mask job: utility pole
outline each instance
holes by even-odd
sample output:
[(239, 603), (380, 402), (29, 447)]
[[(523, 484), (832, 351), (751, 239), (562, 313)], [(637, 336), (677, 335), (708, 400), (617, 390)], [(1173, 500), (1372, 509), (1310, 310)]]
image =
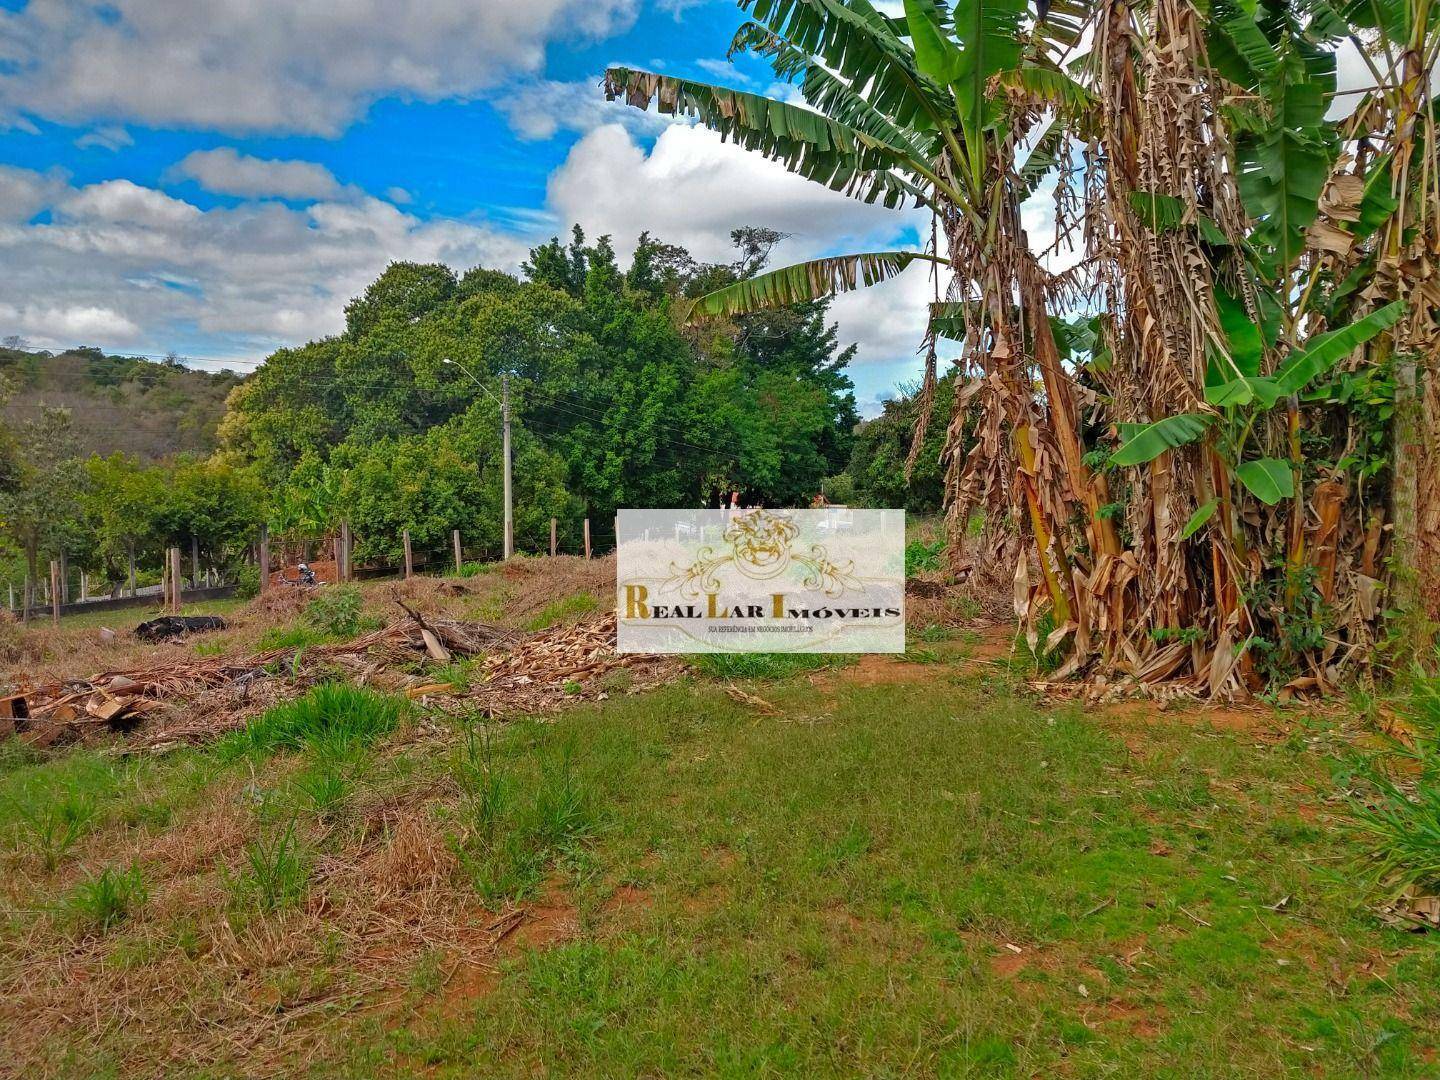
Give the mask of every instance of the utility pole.
[[(502, 373), (502, 395), (501, 400), (503, 438), (502, 442), (503, 460), (503, 523), (502, 538), (503, 556), (506, 561), (513, 556), (513, 527), (511, 437), (508, 373)], [(458, 367), (484, 392), (494, 400), (494, 394), (471, 370), (452, 358), (442, 358), (442, 363)]]
[(503, 469), (503, 491), (504, 507), (503, 558), (508, 561), (513, 556), (512, 460), (508, 373), (502, 373)]

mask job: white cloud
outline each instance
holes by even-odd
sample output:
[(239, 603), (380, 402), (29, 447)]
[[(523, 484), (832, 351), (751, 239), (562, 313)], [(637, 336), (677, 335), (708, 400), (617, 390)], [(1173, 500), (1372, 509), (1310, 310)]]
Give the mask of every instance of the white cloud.
[(381, 96), (396, 95), (432, 100), (472, 96), (542, 67), (546, 44), (553, 40), (597, 39), (626, 29), (634, 19), (640, 0), (242, 0), (37, 0), (14, 11), (0, 7), (0, 126), (21, 124), (26, 113), (74, 124), (105, 120), (242, 132), (282, 131), (336, 135)]
[[(141, 345), (163, 352), (179, 333), (209, 335), (226, 342), (227, 352), (262, 355), (276, 345), (297, 343), (342, 329), (344, 303), (359, 293), (393, 260), (440, 261), (461, 269), (477, 264), (514, 269), (523, 259), (529, 245), (514, 235), (483, 225), (447, 220), (424, 221), (388, 202), (347, 192), (344, 201), (318, 201), (299, 210), (278, 202), (247, 202), (233, 208), (202, 209), (157, 190), (118, 179), (75, 189), (58, 176), (0, 168), (0, 266), (0, 335), (18, 333), (44, 347)], [(49, 221), (29, 224), (40, 210), (49, 210)]]
[[(742, 225), (764, 225), (793, 235), (775, 252), (774, 265), (841, 252), (915, 246), (906, 237), (907, 229), (928, 228), (928, 217), (917, 211), (897, 211), (861, 202), (790, 174), (784, 167), (722, 140), (706, 128), (676, 125), (665, 129), (648, 153), (619, 126), (600, 127), (581, 139), (549, 180), (548, 205), (559, 221), (580, 223), (590, 235), (611, 233), (618, 252), (626, 258), (641, 231), (688, 248), (699, 260), (728, 261), (734, 257), (729, 230)], [(922, 367), (914, 355), (925, 329), (932, 287), (923, 267), (915, 264), (894, 282), (837, 297), (831, 309), (842, 342), (859, 344), (853, 372), (867, 399), (883, 389), (869, 373), (903, 371), (906, 379)]]
[(10, 332), (41, 343), (89, 344), (96, 341), (123, 345), (135, 342), (140, 328), (130, 319), (110, 308), (95, 306), (75, 306), (63, 307), (32, 305), (18, 306), (0, 303), (0, 325), (14, 328)]
[(338, 197), (344, 190), (331, 172), (319, 164), (307, 161), (264, 159), (240, 154), (231, 147), (205, 151), (194, 151), (172, 168), (173, 175), (194, 179), (208, 191), (247, 198), (277, 197), (301, 200), (316, 200)]
[(694, 61), (697, 67), (723, 82), (731, 85), (748, 83), (753, 80), (725, 59), (716, 59), (706, 58)]
[(891, 241), (917, 218), (913, 214), (862, 203), (791, 174), (784, 167), (722, 140), (715, 133), (700, 127), (676, 124), (663, 131), (648, 154), (623, 128), (609, 124), (583, 137), (548, 181), (548, 204), (561, 220), (579, 222), (589, 233), (612, 233), (618, 250), (628, 254), (642, 230), (689, 248), (701, 260), (723, 260), (732, 257), (729, 230), (741, 225), (763, 225), (794, 234), (781, 255), (797, 259)]
[(63, 173), (54, 170), (44, 173), (8, 166), (0, 165), (0, 223), (27, 221), (49, 205), (66, 190), (66, 179)]
[(82, 134), (74, 140), (74, 145), (79, 149), (96, 148), (115, 151), (134, 144), (134, 139), (124, 127), (119, 125), (106, 125)]
[[(631, 252), (641, 231), (686, 247), (698, 258), (718, 262), (734, 258), (729, 231), (743, 225), (761, 225), (793, 235), (775, 253), (776, 266), (832, 253), (909, 246), (902, 234), (925, 220), (920, 214), (870, 206), (796, 176), (782, 166), (727, 142), (705, 128), (678, 125), (662, 132), (649, 154), (620, 127), (601, 127), (582, 138), (549, 180), (549, 204), (558, 220), (580, 223), (591, 235), (610, 232), (622, 257)], [(840, 326), (841, 341), (859, 343), (856, 364), (884, 363), (912, 356), (923, 335), (931, 287), (921, 266), (914, 266), (897, 281), (837, 298), (831, 311)]]
[(115, 179), (94, 184), (80, 189), (60, 202), (56, 208), (58, 214), (73, 221), (107, 227), (112, 225), (127, 229), (153, 227), (165, 228), (186, 225), (201, 216), (201, 211), (192, 205), (151, 188), (138, 185), (127, 179)]
[(674, 123), (686, 121), (648, 110), (642, 111), (618, 101), (610, 102), (605, 99), (598, 80), (568, 82), (542, 80), (520, 83), (496, 99), (496, 107), (505, 115), (512, 130), (524, 141), (541, 141), (551, 139), (562, 130), (585, 133), (607, 124), (619, 124), (636, 133), (657, 133)]

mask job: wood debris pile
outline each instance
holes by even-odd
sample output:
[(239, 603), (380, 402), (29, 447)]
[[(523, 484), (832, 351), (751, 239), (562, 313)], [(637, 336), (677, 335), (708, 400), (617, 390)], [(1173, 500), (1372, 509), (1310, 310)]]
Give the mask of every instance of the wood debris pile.
[[(88, 679), (21, 688), (16, 716), (0, 719), (31, 745), (48, 746), (104, 731), (128, 733), (127, 748), (154, 749), (204, 741), (239, 726), (274, 703), (297, 696), (316, 683), (338, 677), (416, 699), (454, 713), (478, 711), (489, 718), (549, 711), (569, 702), (604, 698), (611, 689), (653, 686), (675, 671), (675, 664), (658, 657), (616, 654), (614, 613), (596, 620), (523, 634), (492, 625), (422, 616), (406, 608), (407, 618), (350, 641), (302, 648), (277, 648), (242, 658), (201, 658), (139, 670), (100, 673)], [(425, 665), (483, 656), (476, 671), (459, 683), (438, 681)], [(621, 668), (632, 673), (619, 684), (601, 677)]]
[[(578, 699), (604, 699), (612, 686), (632, 691), (657, 685), (679, 671), (677, 662), (661, 656), (616, 653), (616, 616), (612, 611), (600, 619), (554, 628), (519, 640), (512, 649), (489, 656), (485, 662), (485, 679), (474, 686), (470, 695), (488, 715), (497, 716), (516, 711), (544, 712)], [(601, 677), (623, 670), (628, 676), (612, 685)]]

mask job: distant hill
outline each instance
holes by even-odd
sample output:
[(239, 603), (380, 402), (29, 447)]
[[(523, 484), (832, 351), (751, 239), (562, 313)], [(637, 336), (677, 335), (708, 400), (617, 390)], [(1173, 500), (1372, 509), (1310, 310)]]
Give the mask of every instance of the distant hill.
[(0, 347), (0, 372), (15, 389), (8, 403), (0, 407), (0, 418), (9, 423), (34, 418), (40, 406), (62, 406), (70, 409), (81, 452), (108, 455), (117, 451), (151, 461), (179, 452), (207, 452), (214, 449), (217, 424), (224, 413), (226, 397), (243, 377), (234, 373), (201, 371), (187, 367), (175, 360), (157, 361), (102, 353), (99, 349), (79, 348), (56, 354)]

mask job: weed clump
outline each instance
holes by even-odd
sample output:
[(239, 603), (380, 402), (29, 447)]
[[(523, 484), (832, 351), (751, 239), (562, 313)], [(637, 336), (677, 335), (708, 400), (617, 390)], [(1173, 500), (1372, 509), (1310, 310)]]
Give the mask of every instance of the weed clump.
[(357, 586), (347, 584), (328, 586), (320, 590), (304, 611), (303, 618), (306, 625), (332, 639), (342, 639), (353, 638), (363, 631), (378, 628), (378, 620), (363, 615), (363, 595)]
[(256, 910), (265, 916), (292, 905), (304, 895), (309, 883), (309, 864), (297, 838), (295, 821), (292, 817), (281, 829), (258, 837), (247, 846), (245, 862), (238, 873), (221, 872), (222, 883), (229, 897), (231, 911)]
[(305, 649), (313, 646), (327, 643), (330, 639), (326, 633), (307, 626), (291, 626), (289, 627), (273, 627), (265, 631), (259, 642), (259, 650), (266, 651), (281, 649)]
[(34, 804), (13, 800), (10, 805), (19, 838), (41, 861), (46, 871), (53, 871), (75, 844), (88, 830), (97, 815), (98, 806), (95, 794), (91, 791), (71, 789)]
[(72, 922), (85, 929), (102, 933), (130, 916), (148, 900), (148, 889), (141, 869), (133, 864), (128, 870), (122, 871), (107, 867), (100, 874), (89, 876), (78, 884), (62, 902), (62, 908)]
[(562, 621), (596, 611), (601, 603), (592, 593), (581, 592), (550, 602), (526, 623), (526, 629), (532, 631), (545, 629)]
[(1398, 711), (1413, 735), (1412, 744), (1391, 738), (1383, 750), (1355, 760), (1349, 766), (1350, 775), (1341, 778), (1343, 788), (1352, 791), (1347, 808), (1351, 827), (1363, 844), (1361, 871), (1377, 891), (1392, 899), (1407, 893), (1424, 896), (1440, 895), (1440, 677), (1416, 673)]
[(346, 683), (329, 682), (320, 684), (301, 697), (270, 709), (241, 730), (226, 736), (217, 748), (223, 759), (232, 759), (249, 754), (266, 754), (279, 750), (294, 750), (321, 745), (334, 752), (350, 746), (362, 747), (395, 728), (404, 713), (405, 704), (399, 699)]
[(541, 760), (538, 782), (523, 784), (497, 759), (490, 736), (469, 728), (463, 743), (450, 768), (462, 795), (457, 831), (450, 836), (449, 843), (477, 893), (487, 903), (516, 899), (533, 894), (552, 864), (572, 854), (598, 830), (593, 791), (578, 775), (573, 765), (573, 746), (567, 743)]
[(941, 569), (943, 565), (945, 542), (942, 538), (928, 542), (916, 539), (907, 544), (905, 548), (905, 570), (907, 577), (912, 576), (918, 572), (933, 571)]

